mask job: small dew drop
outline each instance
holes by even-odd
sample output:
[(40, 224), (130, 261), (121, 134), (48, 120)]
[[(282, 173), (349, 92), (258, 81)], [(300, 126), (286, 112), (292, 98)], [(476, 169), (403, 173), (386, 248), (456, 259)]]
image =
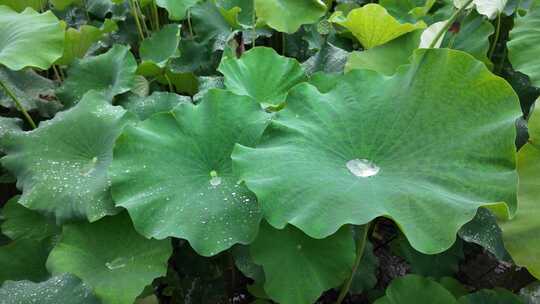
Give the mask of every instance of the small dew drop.
[(347, 162), (346, 166), (351, 173), (358, 177), (364, 177), (364, 178), (373, 176), (378, 174), (380, 170), (380, 168), (372, 162), (366, 159), (354, 159)]

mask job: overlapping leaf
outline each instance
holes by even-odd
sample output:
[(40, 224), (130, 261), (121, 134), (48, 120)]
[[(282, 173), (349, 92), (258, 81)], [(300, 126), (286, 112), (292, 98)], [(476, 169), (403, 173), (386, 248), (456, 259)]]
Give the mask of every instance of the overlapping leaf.
[(7, 281), (0, 289), (0, 298), (2, 304), (20, 304), (25, 303), (56, 304), (60, 303), (65, 304), (100, 304), (86, 284), (76, 277), (69, 274), (62, 274), (40, 283), (35, 283), (28, 281)]
[(426, 27), (423, 22), (413, 24), (409, 23), (401, 23), (388, 13), (385, 8), (377, 4), (369, 4), (359, 8), (350, 11), (346, 18), (339, 11), (333, 14), (330, 20), (344, 27), (351, 32), (354, 37), (361, 43), (364, 48), (368, 49), (383, 44), (409, 32)]
[(518, 167), (519, 179), (518, 202), (519, 209), (514, 219), (500, 223), (503, 233), (504, 244), (516, 264), (526, 267), (535, 277), (540, 278), (540, 255), (538, 254), (540, 246), (540, 222), (537, 220), (540, 215), (540, 111), (537, 106), (529, 122), (529, 130), (530, 136), (529, 141), (518, 153)]
[(156, 278), (166, 274), (167, 262), (172, 251), (169, 240), (149, 240), (139, 235), (133, 228), (130, 218), (125, 212), (113, 217), (107, 217), (95, 223), (82, 223), (64, 225), (61, 240), (52, 251), (47, 261), (47, 268), (55, 275), (66, 273), (71, 273), (79, 277), (90, 286), (103, 304), (132, 304), (137, 296), (142, 292), (145, 286), (149, 284)]
[(259, 105), (248, 97), (240, 96), (221, 90), (210, 90), (197, 106), (189, 103), (182, 103), (171, 112), (156, 114), (139, 125), (127, 127), (116, 143), (113, 166), (111, 170), (113, 178), (113, 194), (116, 204), (128, 210), (138, 231), (147, 236), (160, 239), (171, 236), (185, 238), (198, 253), (206, 256), (213, 255), (230, 247), (236, 243), (249, 244), (256, 236), (261, 216), (258, 204), (253, 194), (241, 184), (231, 170), (230, 154), (236, 142), (251, 146), (255, 144), (267, 123), (269, 116), (261, 110)]
[(232, 92), (236, 94), (250, 96), (256, 101), (264, 105), (276, 105), (284, 102), (288, 92), (292, 87), (299, 83), (307, 80), (303, 70), (299, 63), (294, 59), (286, 58), (278, 55), (273, 49), (261, 47), (257, 47), (243, 54), (241, 58), (227, 58), (223, 60), (218, 69), (224, 76), (225, 87)]
[(351, 227), (344, 227), (330, 237), (320, 240), (312, 239), (296, 228), (288, 226), (282, 230), (278, 230), (264, 223), (257, 238), (251, 246), (251, 254), (254, 262), (262, 266), (265, 275), (264, 290), (274, 301), (284, 304), (310, 304), (315, 302), (321, 293), (330, 288), (337, 287), (344, 282), (351, 272), (355, 258), (355, 249)]
[(257, 16), (261, 20), (273, 28), (281, 32), (289, 33), (293, 33), (297, 31), (301, 25), (315, 23), (324, 15), (327, 9), (325, 3), (321, 0), (254, 0), (254, 4)]
[(416, 275), (406, 275), (408, 276), (398, 278), (392, 281), (385, 292), (385, 296), (375, 301), (375, 304), (404, 304), (427, 303), (454, 304), (458, 303), (453, 295), (441, 285), (431, 279)]
[(27, 8), (22, 13), (17, 13), (8, 7), (0, 4), (0, 64), (5, 66), (12, 70), (20, 70), (26, 67), (33, 67), (43, 69), (48, 69), (56, 60), (62, 56), (64, 39), (64, 31), (59, 21), (51, 11), (41, 14), (38, 13), (31, 8)]
[(137, 66), (135, 59), (127, 46), (116, 45), (106, 53), (98, 56), (84, 58), (71, 65), (68, 71), (68, 76), (62, 87), (57, 91), (57, 95), (62, 102), (67, 106), (75, 105), (88, 91), (93, 90), (103, 92), (108, 99), (112, 99), (116, 95), (126, 92), (133, 88), (135, 80), (135, 73)]
[(78, 105), (67, 111), (59, 113), (51, 120), (41, 123), (38, 129), (28, 132), (10, 133), (2, 140), (3, 148), (7, 155), (2, 159), (2, 165), (17, 176), (19, 189), (24, 190), (19, 203), (31, 209), (54, 214), (58, 221), (80, 218), (85, 218), (94, 221), (108, 214), (113, 214), (117, 212), (113, 205), (109, 191), (109, 179), (107, 175), (107, 169), (112, 160), (112, 149), (114, 141), (129, 118), (121, 107), (115, 107), (109, 104), (109, 100), (99, 93), (89, 92)]
[(540, 48), (540, 7), (536, 7), (523, 17), (517, 17), (513, 28), (510, 32), (510, 40), (507, 45), (508, 47), (508, 55), (514, 69), (528, 75), (533, 86), (540, 87), (540, 60), (538, 60), (538, 55)]
[(180, 20), (185, 18), (187, 12), (190, 8), (202, 0), (156, 0), (157, 5), (167, 10), (170, 20)]
[(2, 233), (13, 240), (20, 239), (30, 239), (41, 240), (59, 233), (60, 229), (51, 218), (45, 217), (34, 211), (28, 209), (18, 203), (18, 196), (8, 201), (1, 211), (1, 215), (3, 219), (1, 226)]
[(286, 108), (274, 118), (257, 148), (237, 146), (233, 155), (235, 168), (250, 189), (255, 192), (263, 208), (264, 215), (271, 225), (280, 229), (290, 222), (312, 237), (321, 238), (332, 234), (346, 223), (364, 224), (379, 216), (389, 216), (399, 225), (415, 249), (424, 253), (438, 253), (452, 246), (459, 227), (471, 220), (479, 206), (489, 206), (503, 216), (515, 212), (516, 180), (514, 153), (515, 119), (521, 114), (516, 94), (506, 82), (490, 73), (485, 66), (468, 55), (458, 51), (433, 49), (416, 51), (411, 64), (389, 78), (370, 71), (353, 71), (338, 79), (334, 88), (324, 95), (309, 84), (297, 85), (289, 94)]

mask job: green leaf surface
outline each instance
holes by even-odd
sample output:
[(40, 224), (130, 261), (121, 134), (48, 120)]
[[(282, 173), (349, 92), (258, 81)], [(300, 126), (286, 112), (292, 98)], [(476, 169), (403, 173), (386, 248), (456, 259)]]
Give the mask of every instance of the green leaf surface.
[(178, 48), (180, 41), (180, 26), (176, 24), (170, 24), (165, 26), (159, 31), (154, 33), (151, 37), (144, 40), (141, 45), (140, 50), (140, 54), (141, 60), (152, 62), (162, 68), (166, 66), (170, 58), (177, 57), (178, 55)]
[(37, 282), (50, 277), (45, 267), (45, 263), (50, 250), (51, 244), (49, 239), (40, 240), (24, 239), (20, 239), (3, 246), (0, 246), (0, 270), (0, 285), (7, 280), (11, 280), (15, 281), (22, 280), (28, 280)]
[(533, 86), (540, 87), (540, 60), (538, 60), (538, 55), (540, 51), (540, 7), (536, 7), (523, 17), (516, 17), (514, 26), (510, 32), (510, 40), (507, 44), (508, 48), (508, 57), (514, 69), (527, 75), (530, 79)]
[(185, 39), (181, 41), (179, 49), (181, 56), (171, 60), (170, 68), (173, 73), (194, 73), (200, 76), (210, 76), (216, 74), (216, 69), (219, 64), (220, 56), (218, 52), (214, 52), (210, 44), (211, 41), (205, 42), (198, 42), (192, 39)]
[(511, 259), (505, 248), (500, 227), (498, 226), (496, 217), (492, 212), (484, 208), (480, 208), (477, 213), (474, 219), (462, 227), (459, 231), (458, 235), (464, 240), (468, 242), (477, 244), (493, 254), (498, 259), (504, 261), (510, 261)]
[[(41, 76), (32, 70), (28, 69), (19, 71), (12, 71), (4, 67), (0, 67), (0, 81), (6, 85), (20, 101), (24, 109), (28, 111), (35, 111), (45, 117), (52, 117), (62, 106), (56, 99), (54, 91), (56, 87), (54, 82), (46, 78)], [(5, 93), (4, 90), (0, 89), (0, 106), (11, 109), (16, 109), (16, 106), (12, 98)]]
[(93, 90), (103, 92), (106, 98), (110, 99), (119, 94), (124, 93), (132, 89), (135, 83), (135, 73), (137, 66), (135, 59), (127, 46), (116, 45), (106, 53), (95, 57), (87, 57), (77, 61), (68, 68), (68, 76), (63, 85), (57, 92), (59, 99), (67, 106), (74, 106), (88, 91)]
[(325, 43), (322, 47), (318, 52), (303, 63), (303, 67), (308, 75), (318, 72), (333, 73), (342, 73), (344, 69), (349, 53), (346, 51), (329, 43)]
[(540, 109), (537, 105), (529, 121), (529, 132), (530, 136), (529, 141), (518, 153), (517, 165), (519, 177), (518, 204), (518, 211), (515, 217), (509, 221), (499, 222), (503, 233), (504, 244), (516, 264), (527, 268), (531, 274), (540, 279), (540, 256), (538, 253), (540, 249), (540, 221), (537, 220), (540, 216)]
[(145, 287), (156, 278), (166, 274), (167, 262), (172, 252), (169, 239), (160, 241), (147, 239), (139, 235), (133, 228), (130, 218), (125, 212), (113, 217), (107, 217), (95, 223), (82, 223), (64, 225), (61, 239), (52, 251), (47, 261), (47, 268), (55, 275), (63, 273), (71, 273), (79, 277), (92, 288), (103, 304), (132, 304)]
[(490, 73), (484, 65), (463, 52), (445, 49), (417, 50), (411, 64), (400, 69), (391, 78), (366, 70), (354, 71), (337, 78), (336, 85), (325, 95), (309, 84), (297, 85), (289, 94), (286, 108), (273, 119), (256, 149), (237, 145), (233, 154), (235, 169), (260, 201), (265, 217), (273, 227), (282, 228), (289, 222), (314, 238), (328, 237), (344, 224), (364, 224), (379, 216), (391, 217), (404, 232), (412, 246), (421, 253), (432, 254), (442, 252), (453, 244), (460, 227), (471, 220), (480, 206), (489, 206), (501, 216), (513, 214), (516, 208), (515, 133), (514, 121), (521, 113), (517, 96), (506, 82)]
[(0, 0), (0, 5), (2, 5), (7, 6), (14, 10), (18, 12), (22, 12), (23, 11), (27, 8), (29, 7), (37, 11), (38, 11), (42, 10), (43, 6), (44, 5), (43, 0)]
[(426, 303), (449, 304), (454, 304), (458, 303), (451, 293), (438, 283), (431, 279), (416, 275), (407, 275), (393, 280), (385, 291), (386, 295), (373, 303), (378, 304), (407, 304)]
[(483, 289), (479, 291), (466, 295), (460, 298), (458, 302), (460, 304), (525, 304), (518, 296), (507, 290), (501, 288), (497, 288), (492, 290), (488, 289)]
[(439, 254), (429, 255), (423, 254), (415, 250), (410, 245), (405, 238), (400, 237), (392, 243), (392, 248), (395, 254), (404, 258), (410, 266), (412, 273), (434, 278), (440, 278), (446, 276), (453, 276), (459, 271), (459, 262), (464, 259), (462, 242), (458, 241), (451, 247), (447, 250)]
[(257, 239), (253, 243), (250, 248), (253, 261), (263, 267), (266, 279), (263, 288), (271, 299), (282, 304), (313, 304), (323, 292), (331, 288), (336, 287), (343, 283), (351, 272), (355, 258), (355, 246), (351, 228), (344, 227), (328, 238), (318, 240), (310, 238), (298, 229), (289, 225), (282, 230), (278, 230), (263, 222)]
[(202, 0), (156, 0), (156, 4), (162, 8), (166, 9), (169, 15), (169, 19), (174, 20), (181, 20), (185, 18), (187, 12), (190, 8)]
[(354, 294), (359, 294), (366, 291), (370, 290), (374, 288), (378, 280), (377, 275), (377, 270), (379, 266), (379, 261), (377, 257), (373, 251), (373, 245), (370, 241), (366, 241), (365, 248), (358, 268), (354, 275), (351, 285), (350, 292)]
[(56, 115), (53, 119), (42, 123), (34, 131), (8, 134), (2, 142), (6, 155), (2, 160), (2, 165), (13, 173), (18, 178), (18, 187), (23, 190), (19, 203), (33, 210), (54, 214), (59, 222), (67, 220), (84, 218), (93, 221), (110, 214), (114, 214), (118, 211), (113, 205), (110, 195), (107, 169), (112, 160), (112, 148), (116, 138), (129, 118), (121, 107), (115, 107), (109, 104), (109, 100), (99, 93), (90, 91), (77, 106)]
[(28, 239), (41, 240), (59, 233), (60, 231), (59, 227), (55, 224), (54, 220), (43, 216), (36, 212), (28, 209), (18, 203), (18, 197), (15, 197), (8, 201), (1, 211), (1, 216), (3, 220), (1, 227), (1, 232), (13, 240), (22, 239)]
[(356, 69), (366, 69), (378, 72), (385, 75), (392, 75), (397, 71), (398, 67), (409, 63), (409, 59), (412, 55), (414, 50), (418, 48), (420, 42), (421, 30), (415, 30), (389, 42), (361, 52), (357, 51), (350, 53), (345, 68), (346, 72)]
[(334, 13), (330, 18), (330, 21), (338, 24), (344, 27), (351, 32), (354, 37), (361, 43), (364, 48), (369, 49), (388, 42), (400, 36), (418, 29), (425, 28), (425, 23), (419, 22), (414, 24), (408, 23), (401, 23), (388, 13), (385, 8), (377, 4), (368, 4), (364, 6), (350, 11), (346, 18), (339, 12)]
[(210, 90), (197, 106), (190, 103), (182, 103), (171, 112), (158, 114), (135, 126), (127, 127), (116, 144), (111, 172), (113, 179), (113, 196), (117, 205), (127, 209), (134, 221), (136, 229), (146, 236), (160, 239), (172, 236), (187, 239), (198, 253), (205, 256), (215, 255), (237, 243), (248, 244), (255, 238), (261, 217), (259, 206), (253, 194), (239, 183), (231, 168), (230, 154), (236, 142), (250, 146), (256, 144), (270, 116), (260, 109), (259, 105), (247, 97), (239, 96), (223, 90)]
[(307, 78), (300, 64), (294, 59), (287, 58), (279, 55), (272, 49), (263, 47), (257, 47), (243, 54), (239, 59), (233, 58), (227, 58), (223, 60), (218, 69), (224, 76), (225, 87), (230, 91), (236, 94), (250, 96), (256, 101), (262, 104), (278, 105), (285, 101), (288, 91), (297, 84), (306, 81)]
[(57, 60), (55, 64), (62, 65), (70, 65), (74, 60), (83, 58), (91, 46), (102, 38), (104, 34), (103, 30), (93, 26), (89, 25), (83, 25), (77, 29), (71, 27), (66, 29), (65, 36), (65, 40), (64, 51), (62, 57)]
[(63, 29), (55, 15), (50, 11), (40, 14), (31, 8), (27, 8), (23, 12), (18, 13), (6, 6), (0, 4), (0, 64), (16, 71), (27, 67), (31, 67), (43, 69), (48, 69), (56, 60), (62, 56), (64, 40), (64, 33)]
[[(0, 116), (0, 142), (1, 142), (2, 138), (8, 133), (21, 131), (23, 125), (22, 120), (21, 120), (17, 118), (4, 117)], [(0, 143), (0, 151), (2, 151), (2, 147)]]
[(179, 104), (182, 103), (191, 102), (191, 98), (184, 96), (172, 93), (166, 92), (155, 92), (151, 95), (146, 97), (138, 97), (138, 96), (130, 98), (126, 101), (121, 104), (124, 108), (133, 113), (137, 115), (140, 120), (145, 120), (154, 114), (157, 113), (170, 111)]
[(86, 284), (76, 277), (70, 274), (63, 274), (39, 283), (35, 283), (28, 281), (7, 281), (0, 289), (0, 303), (5, 304), (32, 304), (36, 303), (43, 304), (100, 304)]
[(254, 0), (255, 11), (258, 19), (264, 22), (272, 28), (278, 31), (288, 33), (290, 34), (295, 32), (304, 24), (311, 24), (317, 22), (326, 12), (327, 8), (322, 0)]
[(446, 35), (447, 41), (443, 41), (443, 45), (453, 49), (465, 51), (484, 63), (489, 66), (491, 63), (487, 57), (490, 44), (489, 38), (494, 34), (495, 30), (493, 25), (483, 17), (475, 13), (470, 13), (460, 24), (460, 28), (458, 33), (453, 35), (448, 34)]

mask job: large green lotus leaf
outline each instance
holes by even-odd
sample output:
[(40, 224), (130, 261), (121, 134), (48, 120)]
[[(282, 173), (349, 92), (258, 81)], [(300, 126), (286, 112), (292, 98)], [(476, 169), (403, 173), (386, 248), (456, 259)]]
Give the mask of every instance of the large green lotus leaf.
[(498, 259), (504, 261), (512, 261), (504, 246), (501, 229), (497, 223), (497, 220), (494, 214), (485, 208), (480, 208), (477, 213), (474, 219), (462, 227), (459, 231), (458, 235), (465, 241), (477, 244), (493, 254)]
[(92, 293), (88, 286), (76, 277), (70, 274), (63, 274), (39, 283), (35, 283), (28, 281), (7, 281), (0, 289), (0, 303), (5, 304), (56, 304), (60, 303), (65, 304), (101, 304)]
[(26, 67), (33, 67), (43, 69), (48, 69), (56, 60), (62, 56), (64, 39), (64, 31), (59, 21), (53, 13), (49, 11), (45, 13), (40, 14), (31, 8), (25, 9), (22, 13), (18, 13), (6, 6), (0, 4), (0, 64), (5, 66), (12, 70), (20, 70)]
[(389, 42), (364, 51), (357, 51), (350, 53), (350, 54), (345, 67), (346, 72), (356, 69), (366, 69), (375, 71), (385, 75), (391, 75), (395, 73), (398, 67), (409, 63), (409, 58), (418, 47), (420, 42), (421, 30), (415, 30)]
[(519, 178), (518, 203), (519, 207), (516, 216), (510, 221), (501, 222), (500, 225), (503, 232), (503, 238), (505, 246), (516, 264), (527, 268), (531, 274), (540, 279), (540, 256), (538, 253), (540, 250), (540, 221), (538, 220), (540, 216), (540, 108), (537, 106), (529, 121), (529, 130), (530, 136), (529, 141), (518, 153), (518, 159), (517, 163)]
[(141, 60), (151, 62), (156, 64), (162, 68), (166, 65), (170, 58), (177, 57), (178, 55), (178, 48), (180, 41), (180, 26), (176, 24), (165, 25), (160, 31), (154, 33), (151, 37), (146, 39), (141, 44), (140, 51)]
[[(54, 82), (38, 74), (30, 69), (18, 71), (12, 71), (4, 67), (0, 67), (0, 79), (13, 93), (20, 101), (24, 109), (28, 111), (35, 111), (45, 117), (52, 117), (57, 111), (61, 109), (62, 105), (56, 100), (54, 91), (56, 87)], [(0, 106), (5, 108), (16, 109), (13, 99), (0, 89)]]
[(180, 57), (172, 59), (170, 65), (171, 71), (175, 73), (194, 73), (200, 76), (210, 76), (216, 74), (216, 69), (219, 64), (220, 56), (219, 52), (214, 52), (210, 45), (210, 41), (206, 42), (198, 42), (192, 39), (186, 39), (181, 41), (179, 48), (180, 53)]
[(419, 22), (414, 24), (408, 23), (401, 23), (388, 13), (385, 8), (377, 4), (369, 4), (359, 8), (350, 11), (346, 18), (338, 11), (331, 16), (330, 21), (338, 24), (348, 29), (357, 40), (361, 43), (364, 48), (368, 49), (388, 42), (400, 36), (418, 29), (425, 28), (425, 23)]
[(216, 4), (224, 14), (224, 11), (229, 12), (234, 12), (235, 8), (239, 8), (240, 10), (235, 17), (237, 23), (244, 27), (253, 25), (254, 19), (253, 15), (254, 13), (254, 0), (217, 0)]
[(210, 256), (227, 249), (236, 243), (248, 244), (255, 238), (261, 217), (260, 208), (254, 196), (238, 179), (232, 172), (230, 155), (236, 142), (251, 146), (255, 144), (262, 133), (270, 116), (261, 110), (260, 106), (249, 98), (221, 90), (210, 90), (197, 106), (190, 103), (182, 103), (171, 112), (156, 114), (140, 124), (127, 127), (116, 143), (111, 171), (113, 182), (113, 195), (116, 205), (128, 209), (138, 231), (146, 236), (160, 239), (172, 236), (187, 239), (192, 247), (201, 255)]
[(298, 229), (289, 225), (282, 230), (278, 230), (263, 222), (258, 236), (251, 246), (250, 251), (254, 262), (263, 267), (265, 276), (264, 289), (271, 299), (282, 304), (313, 304), (323, 292), (331, 288), (336, 287), (343, 283), (351, 273), (355, 258), (355, 245), (351, 227), (344, 227), (331, 236), (319, 240), (311, 238)]
[(65, 36), (65, 42), (64, 51), (62, 57), (57, 60), (55, 64), (62, 65), (70, 65), (75, 59), (79, 59), (84, 57), (87, 52), (92, 45), (97, 42), (101, 39), (105, 32), (105, 31), (96, 27), (89, 25), (83, 25), (77, 29), (71, 27), (66, 29)]
[(327, 8), (325, 4), (322, 0), (254, 0), (254, 6), (258, 19), (264, 22), (272, 28), (278, 31), (288, 33), (293, 33), (297, 31), (301, 25), (315, 23), (326, 13)]
[(50, 252), (51, 242), (49, 239), (38, 240), (28, 239), (20, 239), (3, 246), (0, 246), (0, 270), (0, 285), (7, 280), (29, 280), (37, 282), (46, 279), (49, 275), (45, 267), (45, 263)]
[(57, 95), (62, 102), (68, 106), (75, 105), (89, 90), (94, 90), (103, 92), (107, 98), (111, 99), (118, 94), (124, 93), (132, 89), (135, 83), (135, 73), (137, 68), (137, 64), (134, 57), (127, 46), (116, 45), (106, 53), (95, 57), (87, 57), (74, 62), (68, 70), (68, 76), (63, 85), (57, 92)]
[(531, 10), (528, 14), (523, 17), (516, 17), (514, 26), (510, 33), (510, 40), (507, 44), (508, 48), (508, 53), (509, 59), (514, 69), (528, 75), (533, 86), (540, 87), (540, 60), (538, 60), (538, 55), (540, 52), (540, 5)]
[[(82, 2), (82, 0), (49, 0), (50, 5), (56, 10), (60, 10), (61, 11), (65, 9), (71, 5), (75, 5), (83, 3)], [(37, 0), (40, 1), (42, 0)]]
[(112, 160), (112, 148), (116, 138), (130, 118), (122, 108), (110, 105), (108, 100), (101, 94), (93, 91), (88, 93), (78, 105), (64, 112), (59, 113), (52, 119), (42, 123), (34, 131), (8, 134), (2, 142), (6, 155), (2, 160), (2, 165), (13, 173), (18, 178), (18, 187), (23, 190), (19, 203), (31, 209), (54, 214), (60, 223), (66, 220), (84, 218), (94, 221), (106, 215), (114, 214), (118, 211), (113, 205), (109, 190), (110, 184), (107, 174), (107, 169)]
[(129, 111), (137, 115), (140, 120), (144, 120), (156, 113), (162, 112), (166, 112), (171, 110), (179, 104), (185, 102), (191, 102), (191, 98), (189, 97), (167, 92), (155, 92), (151, 95), (146, 97), (142, 97), (134, 96), (121, 103), (122, 106)]
[(22, 12), (23, 11), (27, 8), (29, 7), (37, 11), (39, 11), (43, 9), (44, 5), (45, 4), (43, 0), (0, 0), (0, 5), (3, 5), (8, 6), (12, 9), (18, 12)]
[(236, 171), (258, 198), (263, 208), (265, 218), (277, 229), (291, 223), (313, 237), (320, 238), (333, 234), (343, 224), (365, 224), (379, 216), (391, 217), (400, 227), (416, 250), (428, 254), (440, 253), (451, 246), (460, 227), (472, 219), (480, 206), (489, 206), (503, 217), (516, 210), (515, 132), (514, 120), (521, 115), (518, 98), (508, 83), (490, 73), (485, 66), (466, 53), (447, 49), (416, 50), (411, 65), (400, 68), (396, 74), (389, 77), (365, 70), (352, 71), (338, 78), (334, 88), (324, 95), (310, 84), (301, 84), (290, 90), (286, 108), (273, 119), (256, 149), (237, 145), (232, 156)]
[(449, 304), (456, 304), (458, 303), (453, 295), (441, 285), (431, 279), (416, 275), (411, 274), (393, 280), (385, 291), (385, 296), (375, 301), (374, 304), (407, 304), (426, 303)]
[(223, 50), (226, 46), (227, 41), (230, 40), (232, 32), (232, 26), (227, 21), (219, 9), (213, 1), (205, 1), (194, 6), (191, 11), (193, 26), (193, 31), (195, 32), (197, 41), (206, 42), (214, 38), (212, 49), (212, 51), (217, 50)]
[(149, 240), (140, 235), (134, 230), (129, 216), (124, 212), (116, 216), (108, 217), (94, 223), (81, 222), (76, 224), (64, 225), (61, 239), (52, 251), (47, 261), (47, 268), (55, 275), (63, 273), (71, 273), (79, 277), (85, 282), (89, 284), (103, 304), (132, 304), (137, 296), (156, 278), (166, 274), (168, 260), (172, 252), (170, 240)]
[[(23, 124), (22, 120), (21, 120), (17, 118), (4, 117), (0, 116), (0, 142), (6, 133), (16, 132), (21, 131)], [(0, 151), (2, 151), (1, 144), (0, 145)]]
[(156, 0), (156, 4), (162, 8), (166, 9), (169, 15), (169, 19), (174, 20), (181, 20), (185, 18), (187, 12), (190, 8), (202, 0)]
[(278, 55), (273, 49), (264, 47), (257, 47), (243, 54), (241, 58), (227, 58), (223, 60), (218, 69), (224, 76), (225, 87), (230, 91), (239, 95), (246, 95), (251, 97), (258, 102), (264, 104), (280, 104), (285, 101), (288, 91), (297, 84), (306, 81), (307, 78), (300, 64), (295, 60)]
[(487, 289), (483, 289), (479, 291), (460, 297), (458, 303), (461, 304), (525, 304), (521, 298), (509, 291), (501, 288), (497, 288), (492, 290)]
[(55, 224), (54, 220), (43, 216), (37, 212), (28, 209), (18, 203), (18, 197), (15, 197), (7, 202), (7, 204), (1, 209), (1, 216), (3, 220), (1, 227), (1, 232), (13, 240), (20, 239), (32, 239), (41, 240), (59, 233), (60, 231), (59, 227)]

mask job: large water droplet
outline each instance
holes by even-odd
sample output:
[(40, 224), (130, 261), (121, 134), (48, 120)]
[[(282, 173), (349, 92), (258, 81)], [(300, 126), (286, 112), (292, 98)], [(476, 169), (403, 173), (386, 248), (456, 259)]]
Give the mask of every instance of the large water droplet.
[(210, 176), (211, 176), (210, 183), (211, 185), (215, 187), (219, 186), (222, 182), (222, 180), (218, 175), (216, 171), (211, 171)]
[(377, 174), (380, 170), (380, 168), (372, 162), (366, 159), (354, 159), (347, 162), (346, 166), (351, 173), (358, 177), (364, 177), (364, 178), (373, 176)]
[(105, 266), (110, 270), (114, 270), (124, 268), (126, 265), (126, 259), (121, 257), (119, 258), (117, 258), (112, 261), (108, 262), (105, 263)]

